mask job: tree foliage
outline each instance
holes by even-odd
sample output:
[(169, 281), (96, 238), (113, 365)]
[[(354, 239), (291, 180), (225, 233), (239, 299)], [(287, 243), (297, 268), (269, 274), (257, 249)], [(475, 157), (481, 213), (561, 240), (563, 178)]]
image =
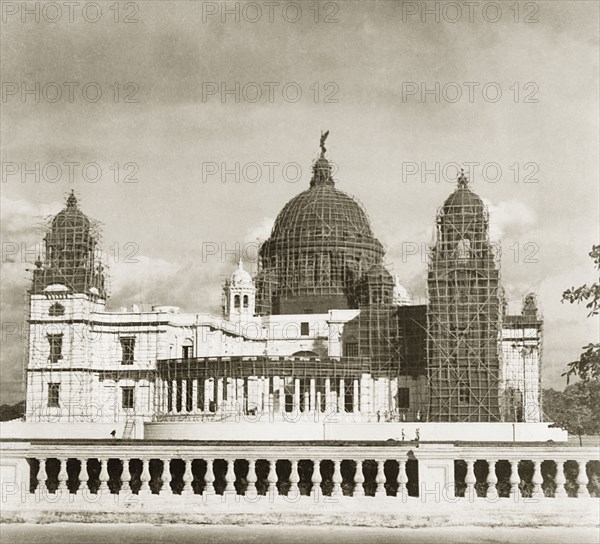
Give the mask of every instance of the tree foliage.
[(589, 379), (567, 386), (563, 392), (551, 389), (543, 391), (543, 403), (545, 419), (568, 431), (571, 435), (587, 435), (600, 434), (600, 379)]
[[(567, 377), (567, 384), (570, 377), (577, 375), (584, 381), (598, 379), (600, 378), (600, 343), (591, 343), (581, 349), (584, 350), (579, 359), (568, 364), (568, 370), (562, 375)], [(578, 288), (572, 287), (564, 292), (562, 296), (562, 302), (577, 303), (586, 302), (586, 307), (588, 310), (588, 317), (597, 316), (600, 311), (600, 281), (590, 285), (584, 284)], [(595, 269), (600, 271), (600, 245), (594, 245), (589, 255), (593, 259)]]
[(25, 410), (25, 401), (21, 401), (17, 403), (12, 405), (8, 404), (4, 404), (0, 405), (0, 421), (7, 421), (20, 418), (24, 416)]

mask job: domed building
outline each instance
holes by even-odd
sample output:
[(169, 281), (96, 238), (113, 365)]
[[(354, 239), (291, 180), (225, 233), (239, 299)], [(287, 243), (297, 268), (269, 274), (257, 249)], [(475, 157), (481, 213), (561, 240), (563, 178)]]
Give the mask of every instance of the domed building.
[(91, 294), (104, 299), (106, 294), (104, 270), (99, 258), (98, 237), (93, 223), (78, 207), (78, 202), (72, 190), (67, 199), (65, 208), (58, 213), (49, 223), (49, 229), (44, 241), (44, 255), (37, 259), (32, 288), (32, 293), (42, 293), (50, 287), (50, 291), (57, 291), (57, 286), (61, 286), (71, 293), (82, 293)]
[[(385, 305), (392, 302), (393, 281), (383, 264), (384, 248), (374, 236), (365, 210), (353, 197), (337, 189), (331, 173), (331, 166), (325, 155), (325, 135), (321, 140), (321, 154), (313, 166), (313, 173), (309, 188), (289, 201), (278, 215), (269, 238), (259, 249), (259, 272), (257, 278), (257, 310), (260, 315), (284, 314), (322, 313), (332, 309), (358, 308), (360, 302), (368, 302), (372, 298)], [(370, 297), (369, 292), (378, 291), (377, 297)]]
[[(384, 247), (375, 237), (365, 210), (356, 199), (336, 188), (325, 147), (325, 133), (308, 188), (290, 200), (279, 213), (268, 239), (260, 247), (257, 274), (253, 277), (240, 261), (224, 284), (222, 315), (186, 312), (157, 300), (118, 311), (109, 309), (95, 223), (82, 212), (74, 194), (69, 195), (65, 207), (49, 221), (42, 254), (37, 261), (30, 293), (29, 347), (27, 373), (27, 420), (89, 421), (91, 417), (111, 425), (122, 438), (162, 432), (162, 422), (188, 422), (176, 431), (196, 438), (221, 431), (198, 425), (232, 421), (242, 415), (266, 415), (271, 422), (301, 421), (321, 426), (331, 411), (342, 422), (465, 422), (539, 420), (539, 385), (541, 322), (533, 299), (527, 299), (523, 315), (510, 317), (503, 310), (499, 268), (488, 234), (488, 213), (482, 201), (471, 189), (463, 173), (456, 188), (439, 209), (436, 219), (436, 241), (431, 250), (427, 281), (429, 302), (417, 304), (384, 264)], [(262, 439), (281, 439), (275, 424), (254, 427)], [(323, 430), (313, 426), (314, 436), (323, 436)]]

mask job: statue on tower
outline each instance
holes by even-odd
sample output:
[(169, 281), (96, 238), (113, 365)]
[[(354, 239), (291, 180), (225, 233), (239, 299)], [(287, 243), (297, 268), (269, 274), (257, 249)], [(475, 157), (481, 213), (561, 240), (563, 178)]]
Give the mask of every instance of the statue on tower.
[(325, 142), (329, 134), (329, 130), (327, 130), (324, 134), (322, 131), (320, 141), (321, 154), (323, 157), (326, 151)]

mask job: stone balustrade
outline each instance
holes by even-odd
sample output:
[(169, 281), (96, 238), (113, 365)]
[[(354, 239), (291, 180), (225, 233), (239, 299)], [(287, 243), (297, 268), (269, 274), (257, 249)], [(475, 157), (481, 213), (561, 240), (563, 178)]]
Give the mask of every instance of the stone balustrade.
[[(108, 497), (131, 495), (160, 498), (166, 496), (207, 497), (214, 496), (255, 499), (262, 497), (292, 501), (308, 497), (315, 501), (351, 500), (356, 497), (407, 501), (412, 500), (541, 500), (570, 497), (587, 498), (598, 495), (597, 483), (590, 482), (590, 475), (597, 481), (600, 474), (600, 462), (596, 448), (521, 444), (516, 443), (487, 446), (465, 444), (337, 442), (320, 443), (292, 442), (216, 442), (39, 440), (41, 441), (0, 442), (3, 473), (3, 496), (15, 496), (20, 500), (27, 496), (63, 497), (98, 496)], [(16, 468), (12, 481), (5, 476), (12, 460)]]

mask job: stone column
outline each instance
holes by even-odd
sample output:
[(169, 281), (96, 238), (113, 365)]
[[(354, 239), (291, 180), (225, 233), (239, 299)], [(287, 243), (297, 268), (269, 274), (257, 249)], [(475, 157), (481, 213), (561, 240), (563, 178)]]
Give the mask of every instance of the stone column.
[(58, 478), (58, 491), (63, 492), (68, 490), (67, 482), (68, 478), (67, 465), (67, 458), (59, 458), (60, 468)]
[(356, 471), (354, 477), (354, 488), (352, 496), (355, 497), (360, 497), (364, 496), (364, 488), (363, 484), (365, 480), (363, 473), (362, 460), (356, 460)]
[(342, 415), (345, 411), (345, 382), (343, 378), (342, 377), (339, 381), (339, 386), (338, 407), (338, 412), (342, 413)]
[(465, 490), (465, 498), (472, 500), (478, 496), (475, 489), (476, 478), (474, 472), (474, 460), (470, 459), (466, 460), (467, 466), (467, 470), (465, 478), (466, 489)]
[(192, 383), (192, 413), (195, 414), (198, 412), (198, 380), (193, 378)]
[(182, 378), (181, 383), (181, 413), (186, 415), (187, 411), (187, 380)]
[(172, 478), (170, 467), (170, 458), (162, 458), (163, 467), (161, 476), (162, 484), (160, 491), (160, 494), (172, 494), (171, 484)]
[(355, 415), (359, 413), (360, 411), (360, 401), (359, 382), (356, 378), (353, 381), (353, 411)]
[(588, 480), (586, 469), (587, 462), (584, 460), (577, 460), (579, 472), (576, 481), (578, 485), (577, 498), (589, 498), (590, 496), (589, 492), (587, 488)]
[(534, 471), (532, 477), (532, 482), (533, 486), (532, 493), (532, 498), (540, 499), (544, 497), (542, 488), (543, 478), (541, 472), (541, 460), (533, 460), (534, 467)]
[(496, 474), (496, 459), (487, 459), (488, 467), (488, 472), (486, 482), (488, 485), (486, 496), (489, 500), (490, 499), (494, 500), (498, 498), (498, 494), (496, 485), (498, 480)]
[(518, 468), (519, 460), (510, 460), (511, 468), (511, 474), (509, 480), (511, 486), (510, 490), (510, 494), (514, 499), (516, 503), (521, 496), (519, 488), (520, 481), (520, 477), (518, 473)]
[(48, 479), (48, 475), (46, 472), (46, 458), (39, 459), (40, 467), (38, 471), (37, 478), (38, 483), (37, 488), (39, 492), (47, 492), (48, 488), (46, 485), (46, 480)]
[(99, 459), (101, 466), (101, 468), (99, 476), (99, 480), (100, 484), (98, 490), (98, 494), (102, 493), (109, 490), (108, 482), (109, 480), (109, 474), (107, 468), (107, 460), (108, 459), (104, 458)]
[(300, 390), (299, 379), (295, 378), (297, 379), (294, 379), (294, 390), (293, 405), (293, 409), (294, 413), (298, 413), (300, 409)]
[(227, 465), (227, 471), (225, 477), (226, 482), (226, 486), (224, 492), (227, 493), (236, 493), (235, 484), (235, 479), (236, 481), (234, 462), (235, 464), (235, 459), (226, 459)]
[(397, 497), (401, 497), (403, 501), (408, 497), (407, 484), (408, 480), (406, 470), (406, 460), (399, 460), (399, 470), (397, 480), (398, 484)]
[(213, 470), (213, 459), (206, 459), (207, 468), (206, 469), (206, 473), (204, 477), (205, 482), (204, 495), (214, 494), (215, 490), (214, 489), (214, 484), (215, 478)]
[(290, 485), (288, 495), (293, 497), (300, 496), (300, 493), (298, 485), (300, 479), (298, 472), (298, 460), (291, 460), (291, 472), (289, 477)]
[[(210, 402), (212, 395), (212, 388), (209, 387), (211, 383), (210, 379), (205, 379), (203, 380), (204, 392), (204, 412), (207, 413), (209, 412)], [(210, 393), (209, 391), (210, 388)]]
[(79, 485), (77, 493), (83, 493), (83, 490), (87, 487), (89, 475), (87, 469), (87, 458), (85, 458), (80, 460), (81, 465), (78, 478), (79, 480)]
[(193, 495), (194, 493), (192, 484), (193, 480), (192, 463), (193, 460), (189, 458), (183, 458), (184, 466), (184, 473), (182, 478), (183, 482), (182, 495)]
[(320, 485), (322, 481), (322, 476), (320, 472), (320, 460), (316, 458), (313, 462), (313, 470), (311, 479), (312, 485), (311, 491), (311, 495), (316, 503), (320, 498), (321, 494), (321, 490)]
[(169, 381), (165, 379), (163, 379), (163, 413), (167, 414), (169, 410), (168, 405), (168, 399)]
[(333, 488), (331, 494), (332, 497), (337, 495), (342, 496), (343, 492), (341, 486), (343, 480), (341, 472), (341, 460), (334, 460), (334, 471), (332, 477)]
[(177, 380), (172, 380), (172, 400), (171, 411), (172, 415), (177, 413)]
[(268, 483), (269, 483), (268, 492), (272, 497), (278, 494), (277, 487), (277, 481), (278, 479), (276, 471), (276, 460), (274, 459), (269, 460), (270, 468), (267, 479)]
[(385, 460), (377, 460), (378, 469), (377, 471), (376, 480), (377, 486), (375, 494), (376, 497), (385, 497), (386, 495), (385, 485), (386, 479), (384, 470), (384, 466)]
[(248, 472), (246, 478), (247, 482), (247, 486), (246, 490), (245, 495), (250, 497), (254, 497), (257, 495), (257, 491), (256, 487), (257, 477), (255, 469), (255, 465), (256, 459), (248, 459)]
[(554, 495), (555, 498), (563, 498), (567, 497), (566, 489), (565, 488), (566, 478), (564, 472), (564, 461), (556, 461), (556, 472), (555, 481), (556, 487)]
[(314, 378), (310, 378), (310, 411), (315, 412), (315, 413), (319, 411), (319, 408), (316, 403), (317, 402), (316, 395), (316, 382)]
[(218, 378), (217, 381), (217, 396), (216, 405), (217, 403), (216, 411), (219, 412), (223, 410), (223, 378)]
[(330, 382), (330, 378), (326, 378), (325, 381), (325, 410), (328, 414), (331, 409), (331, 393)]
[(139, 491), (139, 495), (150, 495), (151, 491), (149, 483), (151, 479), (151, 475), (149, 469), (149, 458), (141, 458), (140, 460), (142, 463), (142, 470), (140, 476), (140, 481), (141, 483)]

